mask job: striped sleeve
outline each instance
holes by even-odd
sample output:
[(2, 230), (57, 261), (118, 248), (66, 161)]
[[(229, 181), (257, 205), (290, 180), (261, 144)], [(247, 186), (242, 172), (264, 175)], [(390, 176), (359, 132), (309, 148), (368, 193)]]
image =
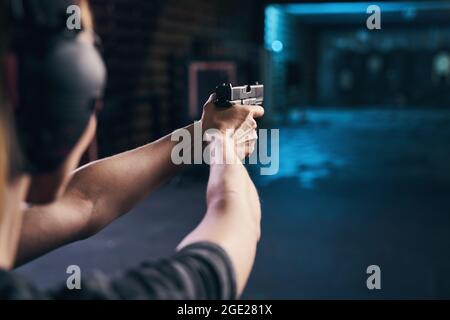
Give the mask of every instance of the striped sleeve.
[(167, 299), (174, 300), (182, 299), (191, 300), (204, 299), (211, 300), (227, 300), (236, 298), (236, 282), (234, 270), (231, 261), (225, 251), (220, 247), (211, 243), (202, 242), (187, 246), (171, 258), (153, 262), (144, 263), (139, 267), (132, 269), (121, 275), (113, 278), (98, 277), (82, 282), (82, 290), (69, 290), (64, 288), (50, 294), (51, 298), (58, 299), (154, 299), (163, 300)]

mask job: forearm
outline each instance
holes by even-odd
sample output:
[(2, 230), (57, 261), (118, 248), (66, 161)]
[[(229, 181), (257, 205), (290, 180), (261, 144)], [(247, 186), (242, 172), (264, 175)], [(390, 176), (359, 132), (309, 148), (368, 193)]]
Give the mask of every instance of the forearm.
[[(167, 135), (159, 140), (139, 148), (108, 158), (90, 164), (77, 170), (74, 174), (68, 186), (66, 193), (70, 195), (75, 194), (87, 201), (92, 202), (92, 213), (90, 223), (94, 230), (101, 228), (131, 209), (140, 201), (176, 174), (183, 166), (174, 164), (171, 159), (171, 152), (177, 141), (171, 141), (171, 135)], [(193, 132), (193, 125), (186, 127), (189, 132)]]
[(196, 242), (209, 241), (218, 244), (227, 252), (230, 257), (236, 272), (238, 295), (242, 293), (252, 268), (256, 252), (256, 247), (260, 233), (260, 207), (257, 192), (244, 166), (240, 163), (225, 165), (211, 165), (210, 178), (208, 185), (207, 197), (208, 207), (206, 215), (198, 227), (184, 239), (180, 245), (179, 249)]
[[(132, 208), (138, 202), (144, 198), (175, 174), (182, 166), (174, 165), (171, 159), (171, 151), (176, 142), (169, 135), (154, 142), (137, 149), (95, 162), (78, 169), (73, 175), (63, 197), (50, 205), (33, 207), (25, 211), (17, 259), (16, 266), (36, 258), (63, 245), (89, 237)], [(185, 129), (193, 131), (192, 125)]]

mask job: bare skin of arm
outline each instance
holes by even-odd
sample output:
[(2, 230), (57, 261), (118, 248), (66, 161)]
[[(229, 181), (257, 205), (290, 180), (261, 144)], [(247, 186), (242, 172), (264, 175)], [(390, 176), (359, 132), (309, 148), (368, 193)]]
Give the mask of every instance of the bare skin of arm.
[(260, 235), (260, 227), (261, 213), (258, 195), (255, 187), (242, 163), (238, 161), (231, 164), (212, 164), (210, 168), (210, 176), (207, 191), (207, 211), (202, 221), (197, 228), (188, 235), (181, 243), (178, 250), (190, 244), (202, 241), (212, 242), (222, 247), (228, 254), (233, 264), (237, 279), (237, 292), (240, 296), (248, 280), (255, 258), (256, 248)]
[[(131, 209), (140, 201), (150, 194), (178, 172), (182, 166), (174, 165), (171, 160), (171, 153), (173, 148), (177, 143), (169, 135), (140, 148), (92, 163), (75, 171), (62, 197), (53, 203), (48, 205), (31, 207), (25, 211), (17, 255), (16, 266), (23, 264), (63, 245), (91, 236)], [(254, 122), (253, 118), (262, 116), (264, 112), (262, 108), (257, 106), (239, 106), (227, 109), (218, 109), (212, 102), (211, 96), (204, 108), (204, 113), (202, 117), (203, 129), (214, 128), (221, 130), (239, 127), (250, 118)], [(186, 127), (192, 133), (193, 125)]]
[[(173, 165), (170, 156), (172, 148), (177, 142), (172, 142), (169, 135), (157, 141), (137, 149), (95, 162), (79, 169), (73, 173), (64, 195), (58, 200), (48, 205), (30, 207), (25, 211), (17, 256), (16, 265), (20, 265), (65, 244), (84, 239), (94, 234), (114, 220), (130, 210), (139, 202), (178, 172), (181, 166)], [(187, 130), (192, 130), (192, 126), (188, 126)]]

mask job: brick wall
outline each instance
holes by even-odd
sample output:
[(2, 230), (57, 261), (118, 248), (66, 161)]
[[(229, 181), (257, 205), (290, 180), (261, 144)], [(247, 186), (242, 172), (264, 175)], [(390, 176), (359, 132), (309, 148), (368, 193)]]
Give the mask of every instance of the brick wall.
[(109, 155), (147, 142), (189, 121), (186, 116), (187, 108), (187, 82), (186, 65), (191, 60), (231, 60), (236, 62), (238, 67), (238, 80), (243, 82), (259, 80), (259, 56), (262, 49), (262, 19), (263, 5), (254, 0), (243, 2), (232, 0), (224, 1), (218, 0), (91, 0), (95, 16), (97, 31), (103, 40), (105, 58), (109, 72), (109, 78), (105, 109), (100, 118), (99, 131), (100, 155)]

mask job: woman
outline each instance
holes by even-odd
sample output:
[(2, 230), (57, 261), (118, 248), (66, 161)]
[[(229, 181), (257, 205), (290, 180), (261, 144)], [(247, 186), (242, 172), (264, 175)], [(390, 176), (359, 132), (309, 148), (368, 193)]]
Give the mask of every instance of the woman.
[[(96, 116), (92, 113), (79, 137), (58, 167), (44, 174), (34, 175), (17, 167), (18, 161), (10, 161), (9, 170), (10, 178), (2, 182), (4, 204), (0, 222), (0, 298), (7, 299), (27, 298), (128, 299), (230, 299), (238, 297), (242, 293), (253, 265), (260, 229), (260, 209), (257, 192), (246, 170), (240, 161), (227, 164), (211, 163), (207, 194), (207, 211), (203, 220), (180, 244), (173, 258), (146, 264), (114, 279), (92, 279), (83, 283), (82, 290), (69, 291), (66, 287), (52, 292), (39, 292), (30, 284), (8, 271), (14, 266), (39, 256), (62, 245), (91, 236), (118, 217), (125, 213), (179, 171), (180, 167), (171, 162), (171, 152), (175, 144), (169, 135), (140, 148), (90, 164), (71, 173), (95, 134)], [(246, 149), (246, 156), (251, 152), (256, 124), (253, 118), (264, 115), (260, 106), (240, 106), (224, 109), (216, 108), (211, 96), (204, 108), (204, 112), (200, 121), (203, 130), (214, 128), (224, 133), (229, 129), (240, 129), (251, 134), (245, 137), (240, 147)], [(48, 204), (24, 209), (22, 205), (30, 192), (30, 184), (42, 187), (35, 197), (53, 201)], [(228, 149), (238, 137), (225, 135), (211, 142), (216, 146)], [(83, 19), (89, 16), (87, 1), (74, 1), (84, 9)], [(92, 44), (89, 28), (81, 33), (82, 40)], [(3, 106), (0, 110), (0, 117), (4, 120), (9, 111)], [(13, 149), (8, 148), (9, 160), (15, 153)], [(1, 135), (0, 139), (3, 146), (7, 135)], [(241, 153), (231, 148), (227, 154)], [(184, 128), (192, 133), (195, 125)], [(38, 0), (41, 5), (51, 0)], [(6, 143), (14, 144), (12, 139), (7, 139)], [(84, 20), (83, 24), (88, 27), (90, 22)], [(3, 162), (3, 175), (6, 166)], [(2, 124), (2, 130), (8, 129)], [(51, 190), (44, 190), (49, 185)]]

